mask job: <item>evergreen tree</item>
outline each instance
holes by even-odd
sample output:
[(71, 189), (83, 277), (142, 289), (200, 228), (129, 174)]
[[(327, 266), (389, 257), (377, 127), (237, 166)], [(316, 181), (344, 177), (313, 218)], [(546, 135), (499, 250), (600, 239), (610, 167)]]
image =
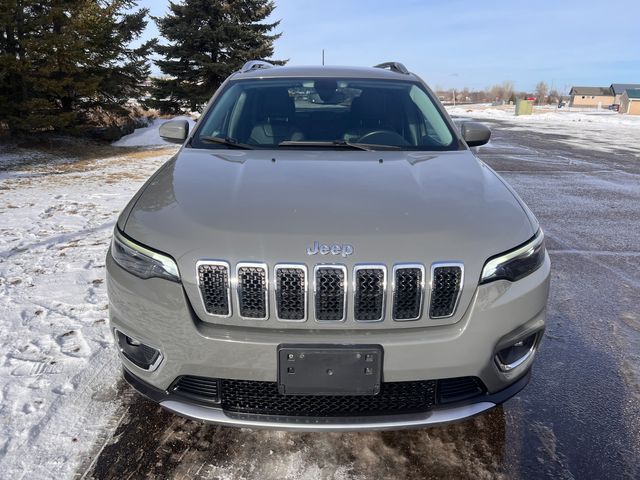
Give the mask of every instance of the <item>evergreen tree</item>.
[(27, 0), (3, 0), (0, 4), (0, 127), (15, 130), (17, 125), (22, 123), (27, 113), (27, 105), (29, 101), (29, 90), (26, 78), (29, 71), (25, 44), (33, 40), (36, 32), (37, 17), (41, 10), (38, 6), (39, 2)]
[[(156, 51), (164, 58), (155, 61), (165, 76), (154, 81), (151, 105), (164, 111), (174, 113), (182, 110), (195, 111), (203, 106), (228, 75), (237, 70), (247, 61), (253, 59), (266, 59), (273, 55), (273, 43), (281, 34), (268, 34), (281, 22), (263, 23), (276, 7), (272, 0), (185, 0), (179, 3), (170, 2), (170, 12), (164, 17), (154, 18), (162, 35), (169, 43), (157, 46)], [(286, 62), (269, 60), (280, 65)]]
[(137, 3), (132, 0), (3, 0), (0, 7), (0, 117), (12, 131), (67, 130), (91, 122), (96, 113), (122, 115), (124, 103), (131, 97), (138, 98), (143, 90), (142, 84), (149, 72), (148, 56), (156, 41), (146, 42), (134, 49), (129, 44), (140, 36), (146, 25), (147, 9), (131, 11)]

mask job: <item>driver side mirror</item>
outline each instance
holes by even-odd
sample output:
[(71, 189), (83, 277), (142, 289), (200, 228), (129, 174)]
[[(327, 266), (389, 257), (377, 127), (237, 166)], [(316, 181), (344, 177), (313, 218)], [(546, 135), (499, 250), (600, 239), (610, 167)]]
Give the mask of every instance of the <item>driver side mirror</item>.
[(489, 142), (491, 135), (491, 130), (485, 125), (479, 122), (467, 121), (461, 124), (460, 128), (462, 136), (469, 147), (475, 147), (487, 144)]
[(181, 144), (186, 140), (189, 130), (189, 123), (185, 120), (171, 120), (162, 124), (159, 129), (159, 133), (162, 139), (168, 142)]

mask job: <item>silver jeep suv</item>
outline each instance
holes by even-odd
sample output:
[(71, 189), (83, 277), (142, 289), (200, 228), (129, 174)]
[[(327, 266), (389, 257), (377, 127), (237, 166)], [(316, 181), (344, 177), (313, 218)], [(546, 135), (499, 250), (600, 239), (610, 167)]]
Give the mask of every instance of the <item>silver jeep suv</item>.
[(241, 426), (309, 430), (397, 429), (450, 422), (484, 412), (516, 394), (526, 385), (544, 329), (550, 266), (538, 221), (509, 186), (469, 149), (489, 142), (490, 130), (472, 121), (456, 127), (425, 83), (399, 63), (384, 63), (373, 68), (279, 67), (253, 60), (228, 78), (215, 94), (191, 133), (185, 121), (167, 121), (160, 132), (164, 139), (184, 146), (146, 182), (120, 215), (107, 259), (111, 325), (129, 384), (170, 411), (199, 420)]

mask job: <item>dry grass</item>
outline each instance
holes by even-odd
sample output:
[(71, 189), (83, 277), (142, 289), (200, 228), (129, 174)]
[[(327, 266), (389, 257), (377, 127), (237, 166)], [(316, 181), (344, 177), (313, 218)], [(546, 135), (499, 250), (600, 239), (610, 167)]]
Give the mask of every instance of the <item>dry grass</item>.
[(93, 170), (97, 162), (108, 159), (109, 163), (115, 165), (165, 155), (169, 155), (176, 151), (176, 147), (171, 145), (155, 147), (115, 147), (108, 143), (73, 137), (36, 137), (30, 140), (20, 139), (11, 144), (0, 144), (0, 154), (5, 154), (12, 159), (0, 165), (0, 170), (10, 170), (33, 174), (54, 174), (76, 173)]
[(68, 163), (60, 164), (53, 166), (57, 173), (77, 173), (92, 170), (96, 161), (108, 158), (111, 165), (116, 165), (129, 163), (133, 160), (143, 160), (149, 158), (173, 154), (176, 150), (176, 146), (168, 146), (166, 147), (153, 148), (145, 147), (112, 147), (110, 152), (105, 151), (97, 152), (88, 152), (80, 159)]
[(136, 147), (114, 147), (110, 143), (84, 138), (66, 136), (46, 135), (20, 138), (15, 140), (11, 143), (0, 144), (0, 152), (7, 153), (14, 153), (26, 150), (39, 152), (46, 156), (66, 158), (73, 158), (78, 160), (89, 159), (96, 159), (110, 157), (115, 155), (148, 150), (148, 148)]

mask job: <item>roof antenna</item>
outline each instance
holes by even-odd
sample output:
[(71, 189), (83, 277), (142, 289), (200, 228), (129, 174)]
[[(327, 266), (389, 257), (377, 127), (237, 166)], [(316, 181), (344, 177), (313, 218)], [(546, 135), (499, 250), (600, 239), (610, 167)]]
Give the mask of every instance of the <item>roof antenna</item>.
[(322, 49), (322, 66), (326, 65), (325, 64), (325, 56), (324, 49)]

